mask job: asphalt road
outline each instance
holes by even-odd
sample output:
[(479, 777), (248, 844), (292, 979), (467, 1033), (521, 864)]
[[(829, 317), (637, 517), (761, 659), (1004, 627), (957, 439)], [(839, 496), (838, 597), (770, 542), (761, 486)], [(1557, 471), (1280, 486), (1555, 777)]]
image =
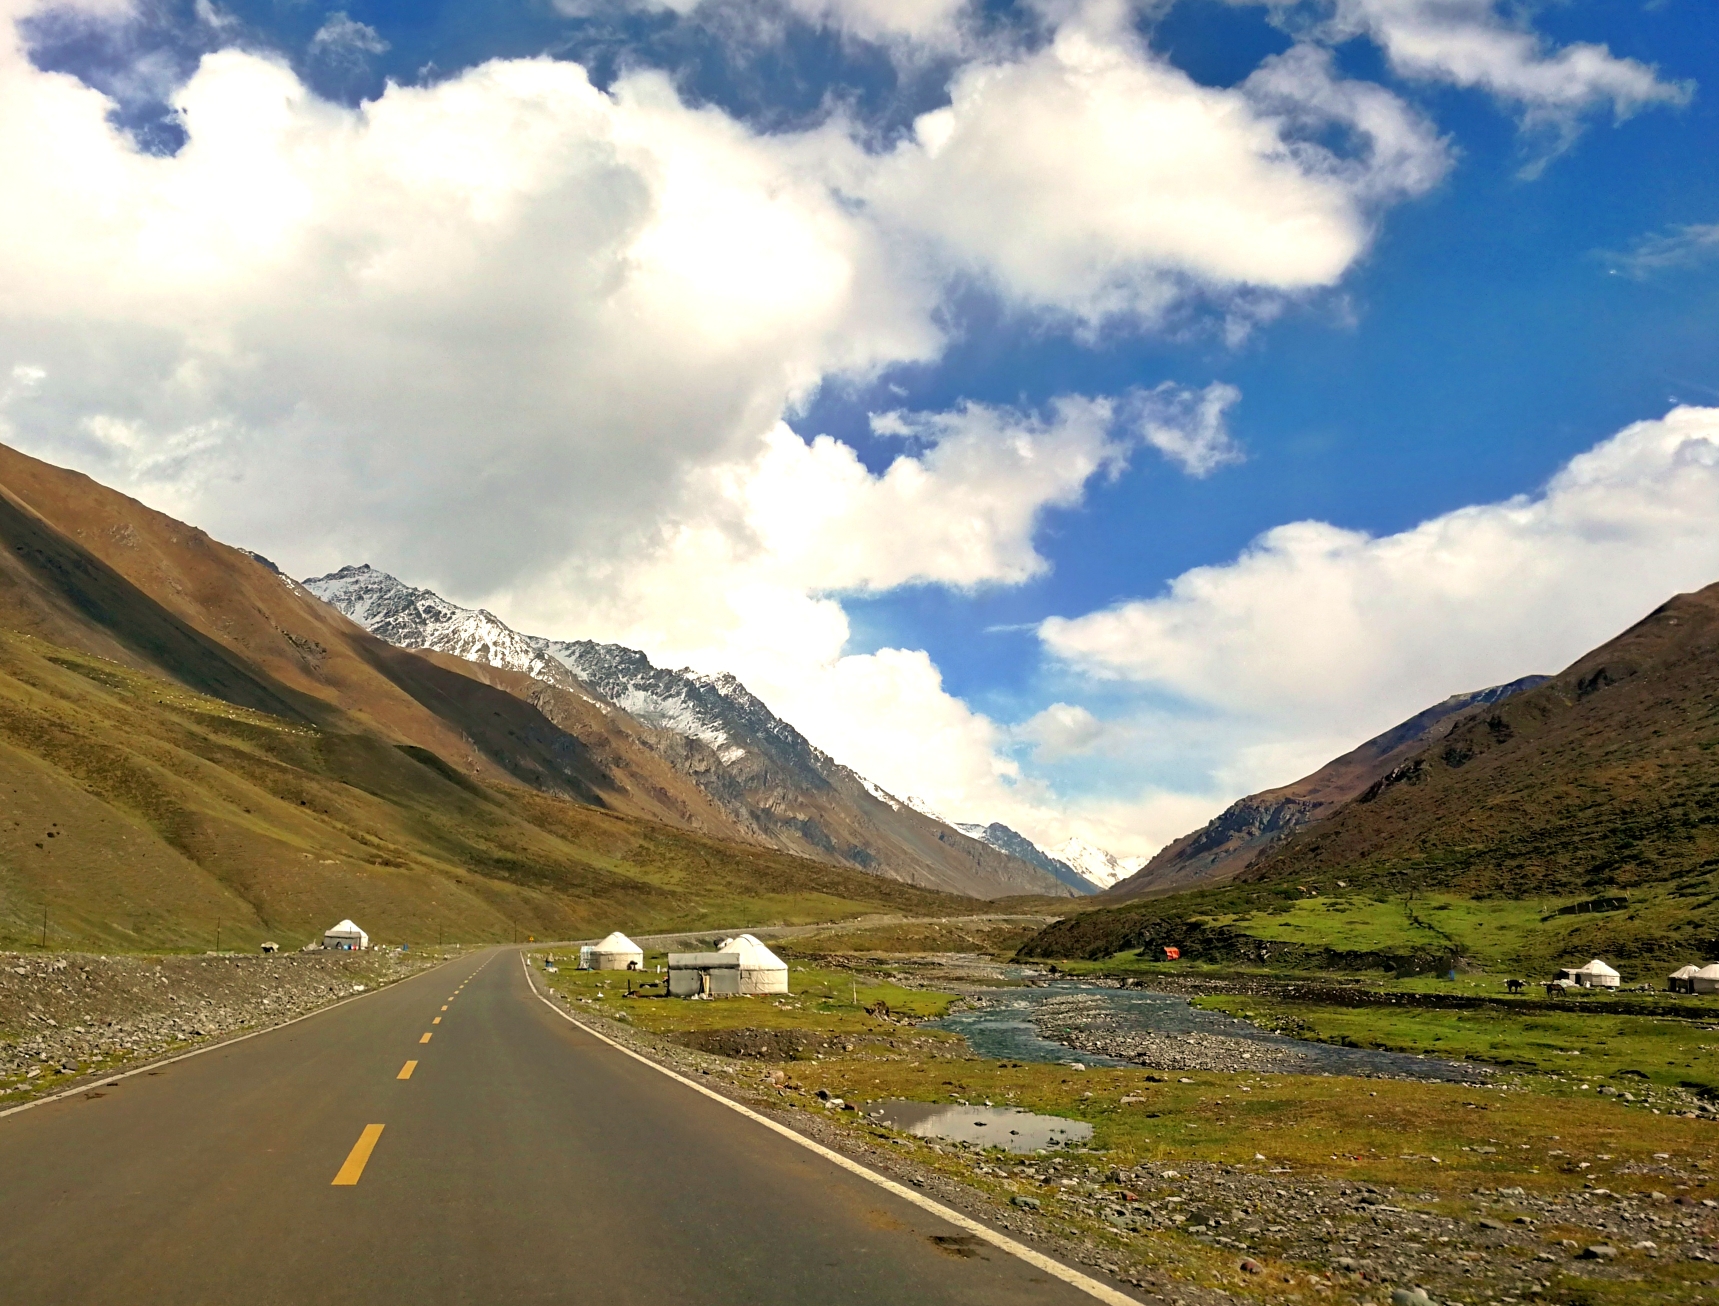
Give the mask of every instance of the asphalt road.
[(0, 1302), (45, 1304), (516, 1303), (877, 1303), (1091, 1306), (1093, 1298), (649, 1068), (567, 1023), (533, 996), (514, 951), (499, 950), (443, 967), (288, 1027), (0, 1121)]

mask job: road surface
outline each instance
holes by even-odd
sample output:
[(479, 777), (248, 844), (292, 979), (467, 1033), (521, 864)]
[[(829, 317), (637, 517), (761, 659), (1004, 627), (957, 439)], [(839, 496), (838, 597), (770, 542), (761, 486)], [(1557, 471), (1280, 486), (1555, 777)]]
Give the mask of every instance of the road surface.
[(719, 1104), (579, 1030), (534, 997), (515, 951), (495, 950), (460, 960), (290, 1026), (0, 1120), (0, 1300), (43, 1304), (506, 1303), (818, 1304), (972, 1303), (976, 1306), (1091, 1306), (1094, 1298)]

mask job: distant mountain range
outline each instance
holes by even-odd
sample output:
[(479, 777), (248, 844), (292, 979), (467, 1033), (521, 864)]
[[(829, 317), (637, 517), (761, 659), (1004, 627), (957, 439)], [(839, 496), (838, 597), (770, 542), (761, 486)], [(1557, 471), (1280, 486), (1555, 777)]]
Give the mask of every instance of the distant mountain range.
[(659, 668), (640, 650), (585, 640), (568, 641), (521, 634), (485, 610), (465, 608), (365, 564), (303, 581), (302, 586), (383, 640), (402, 648), (426, 651), (539, 682), (536, 688), (520, 689), (548, 716), (583, 738), (593, 709), (603, 717), (616, 768), (625, 768), (627, 755), (646, 751), (694, 787), (720, 815), (716, 824), (705, 817), (700, 828), (913, 883), (978, 896), (1090, 893), (1098, 886), (1005, 826), (962, 827), (894, 797), (815, 747), (732, 676)]

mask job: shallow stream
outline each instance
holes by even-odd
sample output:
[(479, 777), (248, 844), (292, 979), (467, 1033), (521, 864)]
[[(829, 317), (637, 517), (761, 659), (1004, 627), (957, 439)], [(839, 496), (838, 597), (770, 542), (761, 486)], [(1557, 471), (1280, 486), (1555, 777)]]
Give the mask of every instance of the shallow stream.
[(1242, 1020), (1192, 1006), (1186, 997), (1147, 990), (1119, 989), (1068, 982), (1056, 982), (1040, 987), (985, 990), (934, 1025), (963, 1035), (977, 1053), (988, 1058), (1117, 1066), (1137, 1062), (1077, 1049), (1044, 1036), (1056, 1030), (1052, 1020), (1043, 1034), (1034, 1017), (1051, 1015), (1043, 1006), (1059, 999), (1080, 998), (1084, 1007), (1102, 1009), (1106, 1027), (1119, 1033), (1135, 1032), (1205, 1042), (1219, 1038), (1234, 1050), (1234, 1069), (1245, 1070), (1257, 1048), (1263, 1072), (1382, 1077), (1476, 1083), (1485, 1079), (1481, 1070), (1465, 1064), (1415, 1055), (1328, 1045), (1270, 1033)]

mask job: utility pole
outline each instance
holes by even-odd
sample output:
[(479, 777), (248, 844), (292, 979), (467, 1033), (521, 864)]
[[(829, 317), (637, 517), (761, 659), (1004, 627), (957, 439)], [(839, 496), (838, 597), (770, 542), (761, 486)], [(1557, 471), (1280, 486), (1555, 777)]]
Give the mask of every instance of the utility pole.
[(48, 922), (48, 909), (44, 905), (43, 914), (43, 919), (41, 939), (41, 948), (45, 951), (47, 938)]
[(215, 934), (215, 950), (218, 954), (220, 950), (220, 936), (221, 922), (218, 917)]

